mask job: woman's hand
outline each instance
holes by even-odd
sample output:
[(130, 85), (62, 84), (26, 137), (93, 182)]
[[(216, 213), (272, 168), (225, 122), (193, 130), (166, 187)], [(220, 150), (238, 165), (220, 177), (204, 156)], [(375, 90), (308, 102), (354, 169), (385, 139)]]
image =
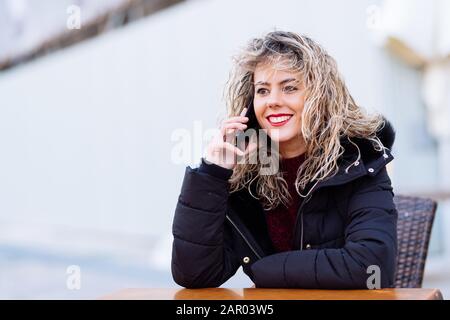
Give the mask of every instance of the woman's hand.
[(213, 163), (227, 169), (233, 169), (237, 163), (237, 156), (244, 156), (247, 152), (242, 151), (232, 143), (235, 138), (237, 130), (245, 130), (247, 127), (246, 122), (248, 122), (249, 118), (245, 116), (247, 108), (244, 108), (239, 116), (231, 117), (223, 121), (220, 128), (220, 132), (212, 139), (207, 148), (206, 155), (204, 158), (207, 162)]

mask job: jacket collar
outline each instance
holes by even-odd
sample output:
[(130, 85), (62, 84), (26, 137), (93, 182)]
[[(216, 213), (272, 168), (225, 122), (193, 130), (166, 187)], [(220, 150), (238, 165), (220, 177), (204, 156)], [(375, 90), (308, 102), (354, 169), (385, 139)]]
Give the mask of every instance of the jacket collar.
[(386, 119), (384, 119), (384, 125), (377, 131), (377, 136), (384, 147), (384, 150), (376, 150), (372, 141), (364, 138), (350, 138), (344, 135), (341, 139), (341, 144), (344, 149), (344, 153), (338, 161), (338, 172), (333, 176), (316, 184), (316, 189), (320, 186), (332, 186), (344, 184), (365, 175), (374, 176), (390, 162), (394, 159), (391, 150), (395, 140), (395, 131), (391, 123)]

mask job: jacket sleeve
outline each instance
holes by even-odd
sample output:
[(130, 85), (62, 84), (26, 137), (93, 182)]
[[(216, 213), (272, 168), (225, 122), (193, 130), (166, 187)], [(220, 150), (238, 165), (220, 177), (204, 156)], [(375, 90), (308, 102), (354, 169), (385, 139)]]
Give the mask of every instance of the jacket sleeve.
[(393, 194), (390, 180), (385, 167), (374, 176), (366, 176), (361, 178), (348, 202), (348, 220), (345, 231), (345, 245), (341, 248), (294, 251), (289, 251), (268, 256), (256, 262), (251, 266), (256, 287), (289, 287), (327, 289), (367, 289), (367, 280), (374, 273), (367, 267), (374, 265), (379, 267), (381, 287), (393, 287), (397, 253), (397, 213), (393, 201)]
[(172, 229), (174, 238), (173, 242), (171, 268), (174, 281), (181, 286), (188, 288), (211, 287), (218, 287), (235, 274), (240, 265), (233, 253), (226, 238), (230, 235), (224, 230), (224, 224), (229, 192), (228, 180), (231, 175), (232, 171), (213, 164), (206, 164), (202, 158), (202, 163), (199, 168), (193, 169), (187, 166), (175, 212)]

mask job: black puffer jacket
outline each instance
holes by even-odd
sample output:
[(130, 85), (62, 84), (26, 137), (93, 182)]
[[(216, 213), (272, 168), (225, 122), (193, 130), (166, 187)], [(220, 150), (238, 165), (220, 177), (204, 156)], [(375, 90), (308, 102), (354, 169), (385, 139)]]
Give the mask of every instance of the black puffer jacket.
[[(203, 161), (199, 168), (187, 167), (176, 209), (173, 224), (172, 276), (177, 284), (189, 288), (220, 286), (232, 276), (240, 266), (258, 287), (347, 289), (352, 288), (367, 288), (368, 266), (377, 265), (381, 273), (381, 287), (393, 287), (397, 249), (397, 212), (393, 202), (393, 191), (385, 165), (393, 159), (390, 151), (396, 134), (388, 121), (377, 135), (388, 151), (375, 151), (371, 142), (365, 139), (352, 139), (358, 148), (345, 137), (341, 141), (346, 151), (340, 159), (338, 174), (317, 184), (299, 208), (294, 234), (294, 251), (275, 253), (268, 234), (263, 210), (259, 202), (252, 197), (246, 189), (230, 194), (228, 180), (233, 171)], [(362, 159), (357, 161), (359, 148)]]

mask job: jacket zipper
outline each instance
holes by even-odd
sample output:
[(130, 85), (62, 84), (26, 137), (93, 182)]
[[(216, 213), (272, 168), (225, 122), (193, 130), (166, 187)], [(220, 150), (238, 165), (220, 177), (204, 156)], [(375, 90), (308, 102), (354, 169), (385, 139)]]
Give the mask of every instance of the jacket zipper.
[(304, 228), (303, 223), (303, 212), (302, 210), (307, 201), (309, 201), (312, 196), (313, 192), (315, 192), (323, 187), (323, 185), (319, 185), (318, 188), (316, 183), (310, 190), (307, 195), (307, 196), (301, 204), (297, 213), (297, 214), (294, 226), (294, 230), (293, 241), (295, 241), (297, 232), (298, 215), (299, 216), (300, 214), (301, 232), (301, 239), (300, 250), (303, 250), (303, 238)]
[(300, 242), (301, 242), (300, 246), (300, 250), (303, 250), (303, 235), (304, 231), (303, 224), (303, 210), (302, 212), (303, 207), (306, 203), (311, 198), (311, 194), (306, 198), (305, 198), (303, 202), (301, 204), (297, 213), (297, 214), (294, 226), (295, 229), (294, 230), (293, 240), (295, 241), (297, 232), (297, 228), (296, 227), (298, 223), (298, 217), (300, 214), (301, 230), (301, 238)]
[(238, 232), (243, 239), (249, 247), (257, 257), (259, 259), (261, 259), (261, 257), (257, 252), (252, 246), (248, 240), (241, 231), (231, 219), (227, 213), (226, 217), (228, 220)]
[(304, 229), (303, 216), (303, 212), (301, 212), (301, 243), (300, 250), (303, 250), (303, 241)]

